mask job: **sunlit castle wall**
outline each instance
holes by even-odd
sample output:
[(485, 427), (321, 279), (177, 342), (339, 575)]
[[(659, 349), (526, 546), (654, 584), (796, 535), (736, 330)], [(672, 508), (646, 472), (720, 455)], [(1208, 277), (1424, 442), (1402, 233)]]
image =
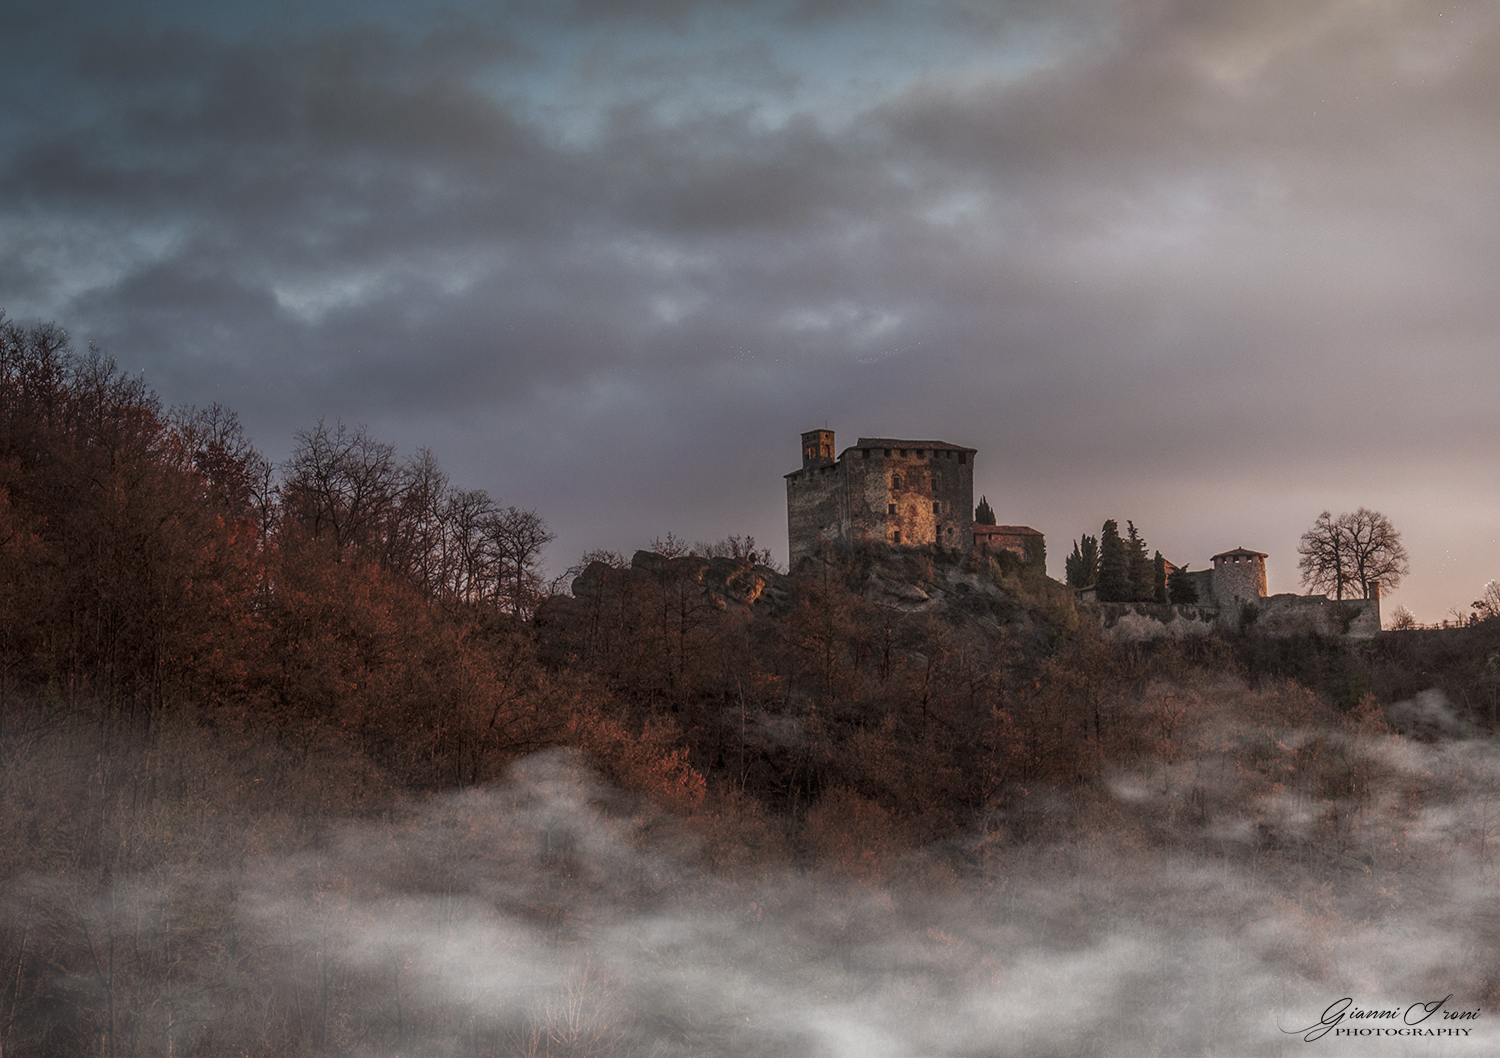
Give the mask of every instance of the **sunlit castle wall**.
[(973, 467), (976, 450), (940, 441), (864, 437), (833, 461), (833, 433), (825, 430), (807, 432), (802, 438), (803, 468), (787, 475), (789, 556), (792, 565), (829, 543), (874, 543), (892, 546), (939, 546), (969, 553), (973, 547)]

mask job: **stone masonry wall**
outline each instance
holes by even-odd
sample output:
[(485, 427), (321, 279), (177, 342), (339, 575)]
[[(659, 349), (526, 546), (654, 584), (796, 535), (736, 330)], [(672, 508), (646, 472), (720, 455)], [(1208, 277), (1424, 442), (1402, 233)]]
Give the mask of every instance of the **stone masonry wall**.
[(806, 468), (787, 477), (787, 494), (789, 561), (793, 567), (804, 557), (814, 553), (821, 542), (832, 541), (840, 538), (848, 506), (844, 476), (839, 464), (831, 462), (822, 465)]
[(823, 434), (831, 448), (832, 435), (826, 431), (804, 434), (804, 468), (787, 475), (789, 558), (792, 566), (826, 542), (871, 543), (905, 546), (929, 546), (934, 544), (968, 553), (973, 549), (973, 451), (944, 443), (861, 438), (859, 444), (844, 451), (836, 461), (825, 461)]

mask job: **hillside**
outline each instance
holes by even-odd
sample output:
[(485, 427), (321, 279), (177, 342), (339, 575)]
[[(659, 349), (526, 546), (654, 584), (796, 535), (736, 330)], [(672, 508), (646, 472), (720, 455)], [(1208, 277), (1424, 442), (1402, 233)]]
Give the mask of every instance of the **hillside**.
[(73, 355), (61, 331), (0, 326), (0, 1045), (4, 1055), (382, 1055), (1192, 1053), (1284, 1054), (1290, 1040), (1267, 1027), (1316, 1016), (1337, 995), (1441, 997), (1478, 1008), (1494, 1003), (1495, 749), (1500, 622), (1374, 639), (1207, 637), (1179, 643), (1119, 644), (1036, 564), (913, 548), (834, 551), (783, 574), (753, 560), (653, 554), (587, 564), (565, 595), (546, 591), (537, 562), (550, 534), (537, 515), (451, 484), (428, 454), (403, 461), (363, 430), (323, 424), (302, 433), (286, 467), (267, 465), (225, 408), (170, 410), (100, 354)]

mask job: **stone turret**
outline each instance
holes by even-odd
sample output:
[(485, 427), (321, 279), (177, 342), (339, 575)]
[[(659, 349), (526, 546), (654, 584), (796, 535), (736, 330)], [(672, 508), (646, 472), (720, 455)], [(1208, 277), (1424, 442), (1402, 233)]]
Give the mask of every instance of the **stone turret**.
[(802, 433), (803, 469), (809, 469), (833, 463), (835, 459), (834, 430), (820, 429)]
[(1244, 603), (1254, 603), (1268, 595), (1265, 565), (1266, 554), (1241, 547), (1212, 556), (1214, 566), (1212, 582), (1214, 602), (1224, 614), (1237, 614)]

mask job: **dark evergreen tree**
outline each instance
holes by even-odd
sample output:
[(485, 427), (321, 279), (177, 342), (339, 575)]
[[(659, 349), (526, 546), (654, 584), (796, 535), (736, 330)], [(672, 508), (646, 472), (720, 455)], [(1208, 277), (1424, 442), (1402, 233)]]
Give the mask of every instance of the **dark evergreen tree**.
[(1024, 542), (1024, 561), (1028, 566), (1045, 571), (1046, 557), (1045, 538), (1041, 536), (1028, 536)]
[(1103, 524), (1099, 548), (1098, 598), (1102, 602), (1126, 601), (1131, 597), (1132, 589), (1127, 546), (1120, 536), (1117, 522), (1111, 518)]
[(975, 511), (974, 520), (976, 524), (987, 525), (992, 526), (997, 524), (995, 515), (985, 496), (982, 496), (980, 502)]
[(1073, 552), (1065, 559), (1065, 578), (1068, 585), (1081, 589), (1095, 584), (1098, 576), (1099, 558), (1099, 538), (1085, 534), (1080, 541), (1074, 541)]
[(1153, 564), (1154, 568), (1154, 585), (1153, 598), (1155, 602), (1163, 604), (1167, 603), (1169, 598), (1168, 593), (1166, 561), (1159, 550), (1155, 552)]
[(1198, 602), (1198, 595), (1195, 581), (1188, 573), (1187, 566), (1173, 570), (1168, 581), (1168, 593), (1169, 601), (1174, 604), (1194, 604)]
[(1151, 561), (1147, 556), (1146, 543), (1139, 533), (1132, 521), (1127, 521), (1127, 536), (1125, 541), (1129, 584), (1127, 599), (1132, 600), (1148, 600), (1153, 598), (1153, 571)]

